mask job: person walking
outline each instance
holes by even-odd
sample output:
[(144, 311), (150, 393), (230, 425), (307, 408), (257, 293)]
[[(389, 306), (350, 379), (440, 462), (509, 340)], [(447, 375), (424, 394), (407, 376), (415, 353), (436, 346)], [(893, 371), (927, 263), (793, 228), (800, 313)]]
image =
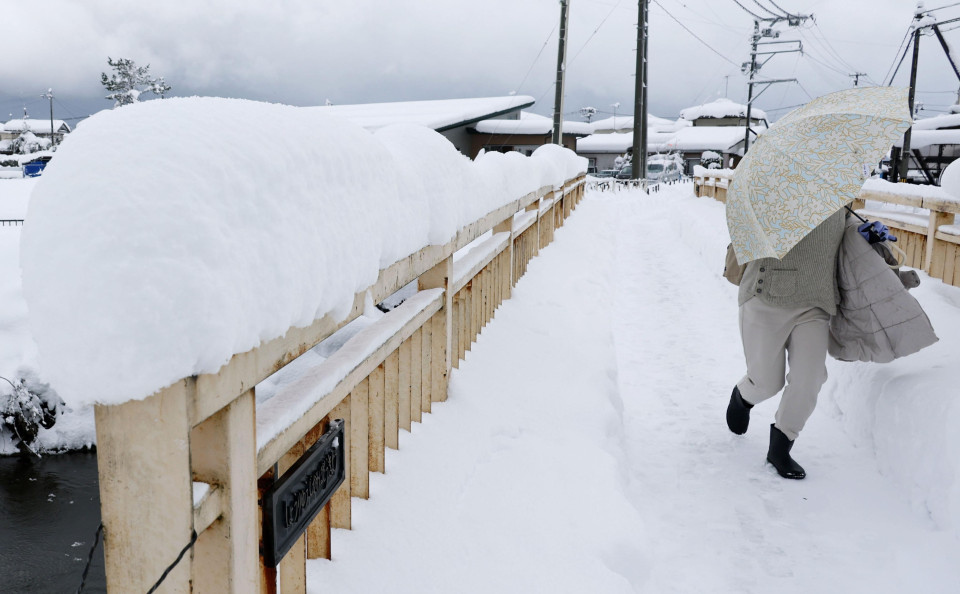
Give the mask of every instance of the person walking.
[(741, 435), (747, 431), (752, 407), (784, 391), (771, 428), (767, 459), (783, 478), (803, 480), (806, 471), (790, 456), (794, 443), (815, 408), (820, 389), (827, 378), (826, 359), (828, 346), (830, 317), (836, 313), (839, 296), (836, 277), (837, 256), (845, 226), (845, 209), (841, 208), (811, 231), (782, 258), (762, 258), (748, 262), (740, 283), (738, 301), (741, 338), (746, 362), (746, 374), (733, 388), (726, 414), (727, 425), (734, 434)]

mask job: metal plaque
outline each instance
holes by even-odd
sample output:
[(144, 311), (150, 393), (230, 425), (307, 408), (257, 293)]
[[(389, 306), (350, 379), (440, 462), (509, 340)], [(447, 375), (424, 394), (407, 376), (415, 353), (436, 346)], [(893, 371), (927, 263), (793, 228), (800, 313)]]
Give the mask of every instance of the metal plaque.
[(265, 566), (275, 567), (330, 499), (345, 478), (345, 458), (343, 434), (344, 424), (342, 418), (331, 421), (328, 429), (312, 447), (266, 491), (262, 500), (263, 516), (263, 553)]

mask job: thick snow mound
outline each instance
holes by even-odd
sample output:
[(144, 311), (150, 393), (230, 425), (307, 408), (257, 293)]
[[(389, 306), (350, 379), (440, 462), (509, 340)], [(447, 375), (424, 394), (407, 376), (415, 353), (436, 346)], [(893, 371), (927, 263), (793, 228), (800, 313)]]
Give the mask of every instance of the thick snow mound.
[[(509, 167), (479, 168), (433, 130), (408, 126), (382, 130), (376, 136), (355, 124), (319, 110), (228, 99), (191, 98), (147, 102), (96, 114), (66, 140), (34, 190), (22, 235), (21, 254), (23, 289), (42, 374), (70, 404), (113, 403), (145, 397), (185, 376), (216, 371), (234, 355), (327, 314), (346, 316), (355, 293), (374, 283), (380, 269), (428, 244), (446, 242), (462, 225), (520, 196), (501, 194)], [(561, 184), (572, 160), (568, 153), (525, 159), (533, 176), (552, 168), (551, 184)]]

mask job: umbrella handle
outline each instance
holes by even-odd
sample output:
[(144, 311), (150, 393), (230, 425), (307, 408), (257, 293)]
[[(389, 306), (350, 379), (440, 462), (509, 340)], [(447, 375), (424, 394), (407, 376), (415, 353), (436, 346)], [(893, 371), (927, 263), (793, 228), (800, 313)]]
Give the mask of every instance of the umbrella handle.
[(896, 257), (897, 259), (897, 265), (888, 265), (890, 268), (895, 270), (900, 268), (906, 260), (906, 253), (900, 248), (894, 244), (890, 242), (886, 242), (887, 246)]

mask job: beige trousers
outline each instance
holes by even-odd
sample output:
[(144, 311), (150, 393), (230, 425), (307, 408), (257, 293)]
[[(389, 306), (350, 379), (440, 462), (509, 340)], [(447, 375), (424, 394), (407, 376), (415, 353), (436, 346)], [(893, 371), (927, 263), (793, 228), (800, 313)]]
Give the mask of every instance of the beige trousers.
[(751, 298), (739, 308), (740, 329), (747, 369), (746, 374), (737, 385), (743, 398), (751, 404), (757, 404), (774, 396), (786, 385), (775, 418), (775, 424), (790, 440), (795, 440), (815, 408), (819, 392), (827, 377), (825, 362), (827, 351), (829, 314), (821, 308), (800, 307), (788, 308), (769, 305), (758, 298)]

